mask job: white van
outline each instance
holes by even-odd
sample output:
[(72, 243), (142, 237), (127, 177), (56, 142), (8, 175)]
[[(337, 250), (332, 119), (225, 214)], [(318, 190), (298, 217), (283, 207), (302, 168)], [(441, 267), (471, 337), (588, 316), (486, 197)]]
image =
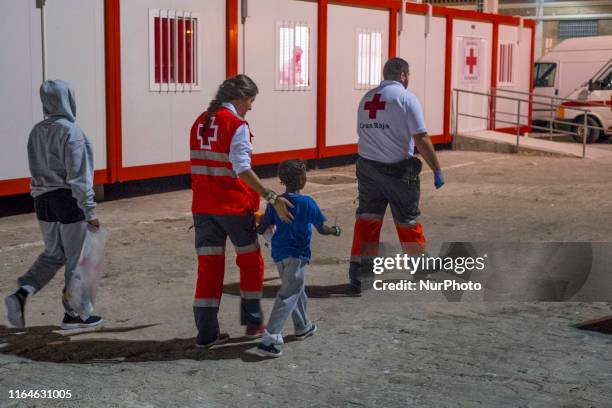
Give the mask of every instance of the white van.
[(572, 107), (576, 107), (589, 110), (586, 120), (588, 126), (587, 135), (587, 143), (595, 143), (601, 136), (612, 134), (612, 58), (608, 63), (601, 68), (593, 77), (588, 80), (586, 84), (578, 88), (567, 97), (573, 101), (564, 101), (557, 113), (557, 119), (565, 121), (575, 122), (574, 131), (578, 133), (577, 141), (582, 141), (582, 133), (584, 129), (585, 117), (585, 113), (582, 111), (571, 110)]
[[(552, 97), (556, 96), (569, 99), (576, 89), (586, 85), (588, 81), (608, 63), (612, 60), (612, 36), (597, 36), (568, 39), (563, 41), (553, 48), (536, 62), (534, 68), (534, 94)], [(545, 105), (534, 103), (533, 108), (533, 121), (551, 121), (554, 112)], [(543, 102), (550, 103), (550, 98), (534, 98), (534, 102)]]

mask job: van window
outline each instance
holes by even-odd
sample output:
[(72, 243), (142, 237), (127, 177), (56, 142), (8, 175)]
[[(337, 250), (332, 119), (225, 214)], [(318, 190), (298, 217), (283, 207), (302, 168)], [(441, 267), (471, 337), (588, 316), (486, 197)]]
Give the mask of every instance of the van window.
[(556, 63), (536, 63), (534, 67), (534, 87), (553, 87), (555, 82)]
[(593, 81), (593, 90), (612, 90), (612, 66), (610, 66), (597, 80)]

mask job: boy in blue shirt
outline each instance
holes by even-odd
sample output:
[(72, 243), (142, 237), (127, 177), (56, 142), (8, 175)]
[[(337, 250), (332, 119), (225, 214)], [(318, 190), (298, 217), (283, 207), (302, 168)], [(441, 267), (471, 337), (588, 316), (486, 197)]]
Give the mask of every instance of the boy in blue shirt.
[(337, 226), (332, 227), (325, 225), (326, 219), (316, 203), (311, 197), (300, 194), (306, 182), (306, 165), (300, 160), (289, 160), (280, 164), (278, 172), (280, 181), (287, 188), (283, 196), (294, 206), (290, 210), (294, 217), (292, 223), (285, 223), (280, 220), (273, 206), (268, 205), (256, 231), (262, 235), (269, 228), (276, 226), (271, 242), (273, 259), (277, 265), (282, 284), (276, 297), (267, 328), (255, 353), (261, 356), (279, 357), (282, 353), (277, 346), (283, 344), (282, 329), (291, 314), (293, 320), (296, 339), (302, 340), (313, 335), (318, 327), (307, 316), (307, 297), (305, 293), (305, 277), (306, 267), (311, 257), (310, 243), (312, 235), (312, 224), (321, 235), (331, 235), (340, 236), (342, 230)]

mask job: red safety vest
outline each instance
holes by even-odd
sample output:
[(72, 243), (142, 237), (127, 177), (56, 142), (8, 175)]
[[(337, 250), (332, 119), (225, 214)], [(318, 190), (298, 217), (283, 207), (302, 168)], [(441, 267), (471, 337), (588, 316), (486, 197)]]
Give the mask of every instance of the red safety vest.
[(241, 119), (228, 109), (222, 107), (214, 114), (209, 128), (204, 128), (207, 112), (202, 113), (193, 124), (190, 135), (191, 169), (193, 199), (192, 204), (192, 212), (219, 215), (242, 215), (255, 212), (259, 209), (259, 195), (238, 178), (232, 168), (229, 156), (231, 142), (238, 128), (247, 122)]

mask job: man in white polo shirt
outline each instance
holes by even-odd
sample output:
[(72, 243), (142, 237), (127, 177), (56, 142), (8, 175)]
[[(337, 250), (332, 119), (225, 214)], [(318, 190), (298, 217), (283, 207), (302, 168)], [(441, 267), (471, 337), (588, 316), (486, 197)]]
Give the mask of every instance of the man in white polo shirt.
[(417, 220), (419, 213), (420, 184), (419, 175), (423, 163), (413, 155), (415, 146), (434, 173), (434, 183), (436, 188), (442, 187), (444, 180), (434, 147), (427, 133), (421, 107), (415, 95), (408, 90), (409, 64), (401, 58), (393, 58), (386, 62), (383, 71), (384, 79), (378, 87), (369, 91), (359, 103), (357, 130), (359, 136), (357, 170), (359, 205), (357, 210), (349, 273), (351, 292), (360, 295), (363, 277), (372, 275), (372, 259), (377, 256), (381, 229), (386, 207), (390, 206), (403, 251), (410, 254), (424, 253), (426, 242), (421, 225)]

